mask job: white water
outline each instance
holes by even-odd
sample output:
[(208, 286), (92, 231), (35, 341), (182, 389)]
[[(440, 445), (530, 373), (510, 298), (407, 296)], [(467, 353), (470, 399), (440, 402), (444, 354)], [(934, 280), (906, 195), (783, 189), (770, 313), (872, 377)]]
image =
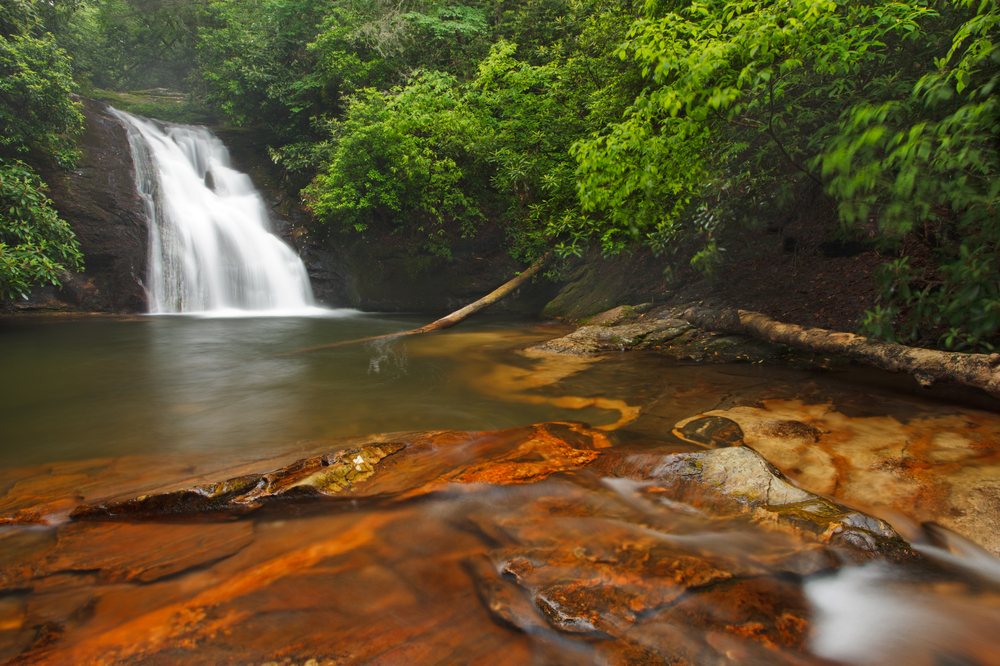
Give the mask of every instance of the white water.
[(163, 123), (111, 110), (128, 128), (139, 192), (147, 204), (150, 229), (147, 286), (151, 313), (200, 313), (216, 315), (275, 314), (312, 314), (317, 313), (306, 269), (294, 251), (273, 233), (263, 200), (247, 176), (231, 168), (228, 150), (207, 128)]
[(992, 666), (1000, 663), (1000, 560), (973, 542), (936, 525), (930, 533), (938, 545), (913, 543), (914, 547), (929, 560), (942, 565), (956, 575), (935, 579), (912, 569), (895, 568), (887, 564), (875, 562), (858, 567), (845, 567), (834, 575), (811, 580), (803, 586), (814, 612), (811, 650), (823, 658), (855, 666)]

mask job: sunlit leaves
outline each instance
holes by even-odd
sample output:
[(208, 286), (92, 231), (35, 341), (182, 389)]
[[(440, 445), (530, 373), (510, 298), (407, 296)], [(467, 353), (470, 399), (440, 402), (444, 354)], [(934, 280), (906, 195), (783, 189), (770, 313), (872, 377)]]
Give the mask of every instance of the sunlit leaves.
[(450, 249), (443, 239), (445, 224), (456, 221), (466, 234), (471, 232), (483, 215), (475, 198), (466, 194), (477, 189), (476, 164), (482, 162), (484, 119), (460, 93), (453, 78), (437, 73), (425, 73), (405, 88), (389, 95), (369, 89), (351, 100), (346, 120), (332, 123), (330, 159), (302, 197), (317, 219), (362, 231), (374, 226), (423, 228), (424, 243), (435, 253), (450, 257)]

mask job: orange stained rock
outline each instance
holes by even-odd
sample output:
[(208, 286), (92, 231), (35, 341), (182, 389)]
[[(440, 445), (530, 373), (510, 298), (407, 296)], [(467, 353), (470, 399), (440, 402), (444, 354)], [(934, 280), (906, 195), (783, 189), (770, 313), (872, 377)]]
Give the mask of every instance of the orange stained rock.
[(115, 663), (122, 660), (136, 660), (172, 641), (192, 641), (239, 623), (246, 615), (239, 613), (231, 613), (206, 623), (207, 610), (220, 604), (257, 591), (284, 577), (316, 564), (321, 560), (353, 550), (372, 540), (377, 530), (393, 519), (388, 514), (374, 514), (337, 536), (282, 555), (238, 573), (185, 601), (172, 604), (145, 614), (109, 631), (86, 638), (70, 648), (47, 657), (43, 654), (36, 664), (84, 664)]
[(678, 423), (678, 427), (703, 415), (729, 418), (742, 428), (746, 442), (805, 489), (832, 496), (865, 510), (891, 509), (920, 521), (936, 521), (966, 536), (996, 554), (1000, 554), (1000, 534), (994, 527), (1000, 520), (1000, 416), (971, 409), (927, 412), (900, 419), (890, 415), (848, 417), (833, 404), (810, 404), (795, 400), (765, 400), (762, 407), (744, 406), (711, 411)]

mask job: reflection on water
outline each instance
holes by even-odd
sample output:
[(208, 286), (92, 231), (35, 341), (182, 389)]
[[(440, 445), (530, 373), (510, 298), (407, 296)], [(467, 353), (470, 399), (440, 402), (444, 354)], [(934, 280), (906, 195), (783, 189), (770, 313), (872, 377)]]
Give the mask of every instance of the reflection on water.
[[(5, 425), (0, 464), (21, 464), (147, 452), (213, 451), (221, 455), (254, 457), (279, 442), (416, 429), (489, 430), (549, 420), (583, 420), (598, 424), (616, 421), (615, 406), (525, 396), (498, 386), (491, 375), (503, 371), (504, 355), (513, 347), (546, 338), (547, 333), (528, 327), (473, 325), (471, 340), (446, 334), (384, 340), (296, 355), (277, 354), (322, 344), (406, 330), (427, 321), (417, 317), (364, 315), (355, 311), (335, 311), (331, 317), (249, 318), (141, 317), (127, 321), (89, 320), (62, 322), (21, 320), (1, 328), (0, 363), (4, 368), (4, 381), (0, 387), (0, 418)], [(490, 351), (470, 349), (484, 342)]]

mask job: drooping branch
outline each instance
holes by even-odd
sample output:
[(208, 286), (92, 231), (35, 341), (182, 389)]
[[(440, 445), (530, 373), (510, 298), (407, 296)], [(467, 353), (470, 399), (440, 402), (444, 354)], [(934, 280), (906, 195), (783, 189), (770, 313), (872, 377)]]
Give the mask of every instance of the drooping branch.
[(929, 387), (939, 380), (946, 380), (980, 389), (996, 398), (1000, 398), (1000, 354), (970, 354), (914, 348), (899, 344), (874, 340), (853, 334), (778, 322), (760, 313), (741, 310), (723, 310), (695, 307), (687, 310), (683, 315), (686, 320), (700, 329), (718, 332), (753, 336), (770, 342), (808, 351), (845, 357), (892, 372), (903, 372), (913, 375), (921, 386)]
[(511, 280), (482, 298), (450, 314), (424, 326), (406, 331), (327, 344), (283, 353), (278, 355), (283, 356), (309, 352), (376, 340), (399, 337), (446, 329), (454, 326), (473, 314), (498, 302), (517, 290), (539, 272), (547, 259), (547, 255), (543, 255), (527, 269)]

